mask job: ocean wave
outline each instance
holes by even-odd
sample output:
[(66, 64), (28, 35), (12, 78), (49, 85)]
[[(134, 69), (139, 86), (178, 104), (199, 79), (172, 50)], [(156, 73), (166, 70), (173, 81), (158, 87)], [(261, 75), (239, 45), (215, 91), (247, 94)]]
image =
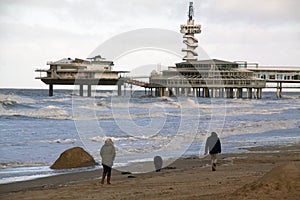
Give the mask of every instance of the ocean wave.
[(17, 105), (17, 102), (12, 100), (6, 99), (1, 101), (0, 100), (0, 104), (4, 106), (11, 106), (9, 107)]
[(32, 99), (33, 98), (22, 97), (17, 95), (11, 94), (5, 95), (0, 93), (0, 102), (8, 104), (10, 104), (10, 102), (14, 104), (32, 104), (36, 103), (36, 100)]
[(47, 119), (64, 120), (68, 120), (72, 119), (72, 116), (65, 110), (59, 107), (50, 105), (43, 108), (37, 109), (21, 109), (17, 110), (11, 109), (1, 109), (0, 107), (1, 115), (2, 116), (13, 116), (22, 117), (41, 118)]
[[(14, 168), (21, 167), (29, 167), (44, 166), (48, 164), (44, 163), (40, 163), (42, 162), (37, 163), (29, 162), (8, 162), (6, 163), (0, 163), (0, 169)], [(0, 174), (2, 173), (1, 171)]]
[(25, 104), (18, 103), (17, 101), (8, 99), (3, 99), (5, 100), (0, 100), (0, 105), (2, 108), (3, 109), (9, 110), (10, 109), (16, 109), (21, 108), (19, 109), (28, 108), (33, 108), (32, 106)]
[(108, 137), (94, 136), (96, 137), (88, 138), (88, 140), (95, 142), (103, 142), (108, 138), (112, 139), (112, 141), (132, 141), (137, 140), (133, 137)]
[(297, 128), (297, 125), (299, 120), (295, 119), (296, 120), (286, 120), (266, 121), (265, 120), (259, 121), (241, 121), (233, 122), (229, 123), (230, 127), (226, 126), (220, 129), (215, 130), (220, 133), (221, 133), (222, 137), (232, 136), (233, 135), (252, 134), (256, 134), (274, 130), (281, 130)]
[(55, 102), (60, 103), (65, 102), (69, 103), (67, 102), (71, 102), (71, 98), (66, 97), (64, 98), (51, 98), (43, 99), (39, 102), (46, 103), (51, 102)]

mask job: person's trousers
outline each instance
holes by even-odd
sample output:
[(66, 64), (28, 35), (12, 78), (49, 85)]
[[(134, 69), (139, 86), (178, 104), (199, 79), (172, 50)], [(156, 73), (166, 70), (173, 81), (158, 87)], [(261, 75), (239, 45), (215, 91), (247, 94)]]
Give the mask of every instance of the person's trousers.
[(212, 165), (217, 163), (217, 154), (210, 154), (211, 158), (211, 163)]

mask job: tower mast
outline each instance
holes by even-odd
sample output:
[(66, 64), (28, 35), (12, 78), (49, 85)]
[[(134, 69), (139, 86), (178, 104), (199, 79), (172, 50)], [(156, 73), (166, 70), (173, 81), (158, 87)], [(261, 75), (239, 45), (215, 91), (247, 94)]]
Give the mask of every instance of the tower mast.
[(184, 34), (183, 37), (186, 40), (183, 40), (183, 43), (186, 44), (186, 48), (182, 49), (183, 52), (186, 52), (186, 56), (184, 56), (183, 60), (190, 61), (196, 61), (198, 55), (195, 50), (198, 46), (198, 41), (195, 37), (194, 34), (202, 33), (201, 32), (201, 25), (194, 24), (194, 20), (193, 17), (194, 15), (193, 2), (190, 2), (189, 4), (189, 8), (187, 24), (185, 24), (181, 25), (181, 28), (180, 32)]

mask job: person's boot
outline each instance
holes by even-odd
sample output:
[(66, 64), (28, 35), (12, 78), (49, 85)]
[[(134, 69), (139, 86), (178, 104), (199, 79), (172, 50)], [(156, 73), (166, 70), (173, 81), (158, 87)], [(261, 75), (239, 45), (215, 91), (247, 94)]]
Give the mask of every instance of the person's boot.
[(110, 182), (111, 176), (107, 176), (107, 184), (112, 184)]
[(216, 171), (216, 164), (214, 162), (212, 165), (212, 171)]
[(101, 184), (104, 184), (105, 176), (106, 178), (106, 173), (103, 173), (102, 175)]

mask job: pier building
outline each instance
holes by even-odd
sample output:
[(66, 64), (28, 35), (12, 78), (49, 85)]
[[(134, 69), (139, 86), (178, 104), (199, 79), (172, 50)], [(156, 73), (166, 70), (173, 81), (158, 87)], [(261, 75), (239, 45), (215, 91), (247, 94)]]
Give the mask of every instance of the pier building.
[(276, 88), (276, 94), (277, 98), (281, 98), (282, 96), (282, 92), (283, 88), (287, 89), (300, 89), (300, 67), (285, 67), (287, 66), (279, 67), (266, 66), (264, 67), (256, 67), (254, 68), (250, 66), (251, 67), (247, 67), (248, 70), (253, 71), (254, 75), (255, 76), (262, 79), (266, 80), (267, 86), (266, 84), (266, 88)]
[[(53, 96), (53, 85), (79, 85), (79, 95), (82, 96), (84, 95), (84, 90), (87, 90), (87, 96), (91, 96), (91, 91), (92, 85), (118, 85), (118, 94), (121, 95), (121, 85), (124, 83), (122, 77), (127, 71), (112, 71), (113, 62), (105, 59), (99, 55), (94, 57), (85, 59), (87, 60), (75, 58), (76, 59), (66, 58), (53, 62), (47, 62), (47, 65), (50, 65), (49, 69), (40, 69), (34, 70), (40, 73), (40, 76), (35, 78), (42, 80), (45, 84), (49, 85), (49, 96)], [(87, 89), (84, 88), (87, 87)]]

